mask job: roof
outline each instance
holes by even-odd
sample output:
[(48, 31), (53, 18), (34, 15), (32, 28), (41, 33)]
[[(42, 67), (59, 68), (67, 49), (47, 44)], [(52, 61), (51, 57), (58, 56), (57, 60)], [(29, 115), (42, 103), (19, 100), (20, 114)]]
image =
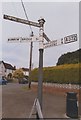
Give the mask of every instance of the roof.
[(0, 64), (3, 63), (6, 69), (16, 70), (15, 65), (14, 68), (11, 64), (7, 63), (3, 62), (5, 61), (0, 61)]
[(29, 71), (29, 69), (27, 68), (22, 68), (23, 71)]

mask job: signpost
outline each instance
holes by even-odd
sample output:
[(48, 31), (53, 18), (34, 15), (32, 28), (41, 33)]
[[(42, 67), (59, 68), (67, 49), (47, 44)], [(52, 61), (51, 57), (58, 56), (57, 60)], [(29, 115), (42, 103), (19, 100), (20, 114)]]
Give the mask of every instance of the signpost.
[[(38, 84), (38, 92), (37, 99), (39, 103), (37, 104), (39, 104), (37, 108), (38, 110), (39, 111), (39, 109), (42, 110), (42, 94), (43, 78), (43, 53), (44, 49), (51, 47), (54, 47), (60, 45), (66, 44), (77, 41), (77, 34), (75, 34), (68, 36), (65, 37), (60, 39), (51, 41), (44, 32), (44, 26), (45, 20), (42, 18), (38, 20), (39, 23), (34, 22), (30, 21), (15, 17), (6, 15), (4, 15), (3, 18), (9, 20), (14, 21), (16, 22), (25, 24), (30, 25), (35, 27), (39, 27), (39, 37), (34, 36), (27, 38), (28, 37), (24, 38), (20, 37), (14, 38), (10, 38), (9, 37), (8, 42), (21, 42), (19, 43), (28, 42), (39, 42), (39, 69)], [(46, 39), (47, 43), (44, 43), (44, 39)], [(37, 113), (39, 113), (39, 118), (40, 116), (40, 112)], [(40, 105), (40, 109), (39, 107)], [(42, 114), (41, 115), (42, 117)]]
[[(16, 22), (25, 24), (37, 27), (39, 27), (39, 39), (40, 37), (39, 44), (39, 69), (38, 84), (38, 96), (37, 96), (39, 101), (41, 110), (42, 110), (42, 91), (43, 81), (42, 83), (43, 79), (43, 44), (44, 40), (43, 36), (44, 30), (44, 26), (45, 20), (42, 18), (38, 20), (39, 23), (34, 22), (30, 21), (15, 17), (7, 15), (3, 15), (3, 18), (7, 20), (15, 21)], [(21, 37), (21, 39), (19, 38), (12, 38), (8, 39), (9, 43), (11, 41), (17, 42), (26, 41), (26, 42), (31, 41), (29, 42), (33, 41), (32, 38), (27, 38), (25, 39), (24, 37), (23, 41)], [(38, 40), (36, 37), (36, 42)]]

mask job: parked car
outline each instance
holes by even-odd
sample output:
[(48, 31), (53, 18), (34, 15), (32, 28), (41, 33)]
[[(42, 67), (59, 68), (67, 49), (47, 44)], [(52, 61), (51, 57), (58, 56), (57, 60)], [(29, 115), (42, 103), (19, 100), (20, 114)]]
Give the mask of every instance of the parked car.
[(19, 79), (19, 84), (27, 84), (28, 83), (28, 79), (24, 78), (20, 78), (22, 79)]
[(0, 85), (6, 85), (8, 81), (4, 78), (0, 77)]

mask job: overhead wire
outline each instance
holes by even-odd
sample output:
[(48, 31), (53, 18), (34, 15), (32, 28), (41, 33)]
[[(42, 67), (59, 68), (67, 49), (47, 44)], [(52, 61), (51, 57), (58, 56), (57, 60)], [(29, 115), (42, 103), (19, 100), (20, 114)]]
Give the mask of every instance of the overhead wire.
[[(28, 15), (27, 14), (23, 1), (21, 0), (21, 2), (25, 15), (27, 20), (29, 21)], [(31, 25), (29, 25), (31, 31), (31, 35), (33, 35), (33, 31)]]
[[(29, 68), (29, 81), (28, 79), (29, 83), (29, 88), (31, 88), (31, 84), (30, 75), (32, 67), (32, 54), (33, 42), (31, 42), (30, 49), (30, 55)], [(21, 0), (22, 6), (27, 20), (29, 21), (28, 17), (24, 4), (22, 0)], [(33, 36), (33, 31), (31, 25), (29, 25), (31, 32), (31, 36)]]

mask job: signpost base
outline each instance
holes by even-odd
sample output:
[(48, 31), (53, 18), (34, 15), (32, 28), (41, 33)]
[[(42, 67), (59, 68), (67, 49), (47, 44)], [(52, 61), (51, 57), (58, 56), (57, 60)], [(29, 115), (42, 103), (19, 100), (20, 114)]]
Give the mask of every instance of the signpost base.
[[(37, 120), (38, 119), (42, 119), (43, 120), (43, 116), (40, 105), (39, 100), (36, 98), (33, 105), (32, 109), (30, 113), (29, 118), (32, 118), (32, 115), (36, 115)], [(34, 117), (33, 116), (33, 118), (34, 118)]]

